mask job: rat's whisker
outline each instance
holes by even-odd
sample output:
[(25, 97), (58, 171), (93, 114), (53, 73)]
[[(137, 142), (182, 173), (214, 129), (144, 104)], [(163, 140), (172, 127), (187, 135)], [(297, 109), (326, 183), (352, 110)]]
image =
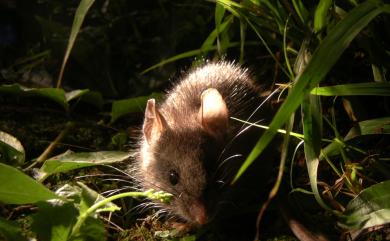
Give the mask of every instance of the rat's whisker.
[(134, 177), (130, 175), (130, 174), (111, 165), (103, 164), (103, 166), (108, 167), (115, 170), (116, 171), (117, 171), (132, 179), (134, 179)]
[(225, 152), (230, 149), (230, 148), (233, 144), (236, 139), (244, 133), (246, 132), (252, 127), (256, 124), (260, 123), (263, 120), (259, 120), (252, 124), (247, 125), (244, 129), (242, 129), (226, 144), (224, 148), (221, 152), (217, 160), (219, 162)]
[(131, 186), (125, 186), (123, 187), (111, 190), (106, 191), (101, 193), (101, 195), (105, 195), (107, 197), (111, 196), (117, 193), (119, 193), (125, 190), (133, 190), (133, 187)]
[(218, 165), (217, 170), (226, 164), (227, 164), (228, 161), (232, 159), (238, 158), (244, 156), (241, 154), (234, 154), (236, 155), (232, 155), (226, 158)]
[(119, 182), (123, 182), (131, 184), (135, 183), (132, 181), (127, 180), (116, 178), (106, 178), (101, 180), (106, 181), (112, 181)]
[(114, 174), (101, 173), (97, 174), (89, 174), (78, 176), (75, 178), (78, 179), (92, 177), (103, 177), (107, 176), (116, 177), (127, 177), (127, 174), (126, 176), (122, 175)]
[[(270, 100), (272, 96), (280, 91), (280, 87), (277, 88), (273, 91), (272, 91), (270, 95), (269, 95), (262, 101), (258, 107), (256, 107), (256, 108), (247, 119), (246, 122), (249, 122), (250, 120), (255, 114), (265, 103)], [(241, 128), (242, 129), (245, 125), (244, 123)]]

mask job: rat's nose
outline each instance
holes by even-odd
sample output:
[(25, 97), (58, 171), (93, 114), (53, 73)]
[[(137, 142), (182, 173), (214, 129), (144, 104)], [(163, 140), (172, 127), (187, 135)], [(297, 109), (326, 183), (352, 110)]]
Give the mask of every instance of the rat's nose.
[(198, 224), (203, 225), (207, 223), (207, 215), (206, 210), (203, 203), (199, 201), (195, 202), (190, 206), (190, 214), (191, 212), (192, 216), (194, 219), (193, 221), (197, 223)]

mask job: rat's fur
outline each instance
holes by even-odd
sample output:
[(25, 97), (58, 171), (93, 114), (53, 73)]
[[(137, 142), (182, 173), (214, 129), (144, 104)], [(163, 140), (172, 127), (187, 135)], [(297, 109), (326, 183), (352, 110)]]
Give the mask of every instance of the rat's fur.
[[(247, 70), (235, 64), (227, 62), (206, 63), (208, 64), (194, 69), (172, 88), (168, 93), (165, 100), (159, 106), (155, 106), (154, 100), (149, 100), (146, 112), (136, 169), (136, 176), (142, 188), (166, 191), (174, 195), (172, 202), (164, 207), (173, 214), (192, 224), (199, 225), (206, 223), (215, 213), (216, 207), (223, 199), (223, 191), (258, 138), (258, 128), (252, 128), (248, 131), (242, 131), (246, 128), (242, 124), (228, 117), (234, 117), (255, 122), (267, 116), (262, 108), (254, 114), (255, 109), (261, 104), (260, 90), (252, 81)], [(217, 103), (215, 108), (206, 103), (206, 97)], [(178, 183), (172, 186), (172, 176), (178, 175)]]

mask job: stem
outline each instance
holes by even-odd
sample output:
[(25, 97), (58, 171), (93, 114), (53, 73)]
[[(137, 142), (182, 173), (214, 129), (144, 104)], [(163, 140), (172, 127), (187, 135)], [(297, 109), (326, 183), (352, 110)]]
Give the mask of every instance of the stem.
[(80, 230), (81, 227), (85, 221), (87, 217), (100, 207), (101, 207), (116, 199), (127, 197), (136, 197), (145, 196), (145, 192), (126, 192), (128, 193), (123, 193), (112, 196), (105, 199), (101, 201), (96, 203), (90, 207), (83, 213), (81, 213), (75, 225), (73, 226), (72, 231), (70, 237), (74, 237)]
[(288, 144), (290, 139), (290, 135), (289, 135), (292, 129), (294, 122), (294, 113), (290, 116), (289, 121), (286, 125), (287, 133), (286, 137), (285, 135), (284, 137), (283, 144), (283, 150), (281, 154), (278, 172), (276, 181), (270, 192), (266, 201), (263, 205), (257, 217), (256, 224), (256, 232), (255, 239), (253, 240), (257, 241), (260, 240), (260, 224), (265, 211), (277, 193), (281, 184), (283, 176), (288, 150), (287, 152)]
[(99, 208), (106, 205), (114, 200), (126, 197), (146, 197), (152, 199), (157, 199), (163, 202), (164, 202), (171, 198), (172, 196), (171, 194), (162, 192), (155, 192), (152, 190), (148, 190), (144, 192), (129, 192), (117, 194), (100, 201), (94, 204), (85, 211), (86, 212), (81, 213), (77, 221), (73, 227), (70, 236), (70, 238), (75, 237), (79, 232), (87, 217), (91, 215), (93, 213)]
[(53, 142), (50, 143), (50, 144), (45, 150), (31, 165), (24, 169), (24, 171), (26, 171), (32, 168), (36, 165), (46, 160), (47, 158), (52, 152), (55, 148), (59, 142), (61, 142), (64, 137), (66, 136), (70, 129), (74, 127), (74, 123), (72, 122), (67, 122), (65, 126), (65, 129), (63, 129)]
[(338, 169), (336, 167), (331, 161), (325, 153), (321, 151), (321, 154), (333, 170), (339, 177), (342, 177), (342, 173), (340, 173)]

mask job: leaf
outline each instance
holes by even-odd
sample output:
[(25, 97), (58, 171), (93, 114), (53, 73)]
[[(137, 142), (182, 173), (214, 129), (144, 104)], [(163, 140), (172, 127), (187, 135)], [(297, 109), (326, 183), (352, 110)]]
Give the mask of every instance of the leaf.
[(3, 93), (17, 95), (28, 97), (39, 97), (43, 98), (48, 99), (55, 102), (60, 105), (67, 111), (69, 107), (67, 103), (75, 99), (80, 98), (80, 100), (96, 106), (96, 107), (101, 108), (103, 105), (103, 99), (100, 93), (86, 89), (77, 90), (73, 90), (69, 92), (65, 92), (63, 89), (53, 88), (29, 88), (22, 86), (18, 84), (13, 84), (9, 85), (0, 85), (0, 93)]
[(0, 240), (4, 240), (1, 238), (3, 238), (8, 241), (27, 241), (27, 239), (22, 236), (21, 233), (21, 229), (16, 223), (5, 219), (1, 217), (0, 218)]
[(39, 172), (38, 180), (42, 181), (52, 174), (70, 171), (75, 169), (98, 165), (114, 163), (124, 161), (132, 155), (128, 152), (111, 151), (91, 152), (84, 152), (76, 153), (69, 151), (64, 153), (46, 160), (40, 169)]
[(60, 89), (50, 88), (41, 88), (37, 89), (32, 89), (28, 90), (29, 95), (39, 96), (47, 98), (59, 104), (64, 107), (64, 109), (68, 110), (68, 104), (66, 101), (65, 94), (64, 90)]
[(310, 92), (322, 80), (339, 58), (348, 45), (363, 28), (375, 17), (384, 11), (379, 5), (379, 1), (366, 1), (351, 10), (335, 27), (334, 26), (321, 43), (313, 54), (311, 60), (301, 75), (297, 77), (295, 83), (286, 99), (274, 117), (268, 129), (261, 137), (246, 160), (240, 168), (233, 181), (234, 183), (262, 152), (277, 132), (277, 131), (288, 119), (291, 115), (299, 106), (302, 102), (305, 94)]
[[(98, 202), (105, 200), (105, 198), (82, 183), (78, 182), (78, 186), (74, 186), (67, 184), (59, 188), (56, 192), (59, 196), (67, 198), (68, 200), (72, 200), (72, 207), (70, 210), (67, 204), (63, 205), (59, 208), (55, 206), (49, 206), (49, 211), (54, 213), (55, 217), (51, 217), (46, 210), (41, 217), (47, 220), (53, 220), (54, 225), (41, 225), (42, 220), (36, 219), (37, 223), (34, 225), (39, 229), (43, 229), (41, 232), (42, 235), (52, 235), (55, 233), (58, 238), (67, 237), (63, 240), (69, 240), (76, 241), (74, 240), (86, 241), (84, 240), (99, 241), (106, 240), (106, 232), (103, 223), (98, 218), (97, 214), (100, 212), (112, 212), (120, 209), (118, 206), (111, 202), (107, 202), (103, 205), (91, 213), (87, 213), (87, 210), (92, 206)], [(56, 213), (62, 210), (62, 212), (71, 212), (72, 219), (67, 219), (62, 217), (56, 218), (57, 214)], [(77, 231), (73, 232), (74, 227), (78, 219), (84, 219)], [(53, 230), (50, 232), (44, 231), (46, 230)], [(57, 226), (61, 224), (62, 228)], [(53, 241), (53, 236), (51, 238)]]
[(21, 165), (24, 163), (25, 159), (25, 151), (20, 141), (13, 136), (5, 132), (0, 131), (0, 161), (4, 161), (12, 165), (17, 164), (17, 165)]
[[(188, 51), (174, 56), (170, 58), (164, 60), (142, 71), (141, 74), (144, 74), (152, 70), (162, 66), (169, 63), (185, 58), (192, 57), (201, 54), (205, 54), (209, 51), (216, 50), (217, 48), (216, 44), (208, 49), (201, 49), (203, 48)], [(233, 42), (226, 46), (226, 48), (232, 48), (240, 45), (240, 43), (238, 42)], [(258, 44), (256, 43), (247, 43), (249, 42), (246, 43), (247, 45), (252, 44)]]
[(311, 188), (317, 201), (322, 207), (326, 209), (330, 209), (323, 201), (319, 192), (317, 184), (317, 172), (319, 163), (319, 159), (321, 147), (322, 121), (321, 109), (320, 100), (318, 96), (311, 95), (307, 95), (302, 103), (303, 133), (304, 131), (304, 150)]
[(63, 75), (66, 64), (69, 57), (77, 36), (80, 30), (81, 26), (88, 11), (94, 2), (94, 0), (81, 0), (79, 5), (76, 11), (74, 19), (72, 26), (70, 35), (67, 47), (65, 53), (63, 61), (61, 67), (59, 76), (57, 82), (57, 87), (58, 89), (61, 85)]
[(325, 96), (342, 96), (361, 95), (365, 95), (386, 96), (390, 96), (390, 83), (386, 82), (370, 82), (366, 83), (362, 83), (350, 84), (330, 86), (313, 88), (310, 94)]
[(385, 117), (383, 118), (373, 119), (359, 122), (359, 123), (350, 129), (350, 130), (344, 139), (345, 140), (349, 140), (358, 136), (364, 135), (383, 134), (390, 134), (390, 117)]
[(68, 91), (65, 95), (67, 103), (68, 102), (73, 99), (79, 98), (80, 97), (89, 91), (88, 89), (85, 89), (81, 90), (73, 90), (69, 92)]
[(80, 101), (85, 102), (92, 105), (96, 106), (98, 109), (102, 109), (103, 107), (104, 101), (101, 93), (96, 91), (89, 91), (87, 92), (81, 96)]
[(0, 86), (0, 93), (12, 94), (30, 97), (40, 97), (51, 100), (62, 106), (63, 108), (67, 110), (68, 108), (68, 104), (65, 97), (65, 93), (64, 90), (60, 89), (52, 88), (30, 88), (24, 87), (18, 84), (13, 84), (11, 85), (4, 85)]
[(39, 202), (38, 205), (38, 211), (33, 217), (33, 222), (31, 228), (38, 236), (39, 240), (44, 241), (67, 241), (73, 226), (76, 220), (78, 214), (77, 210), (72, 202), (58, 203)]
[(307, 19), (307, 18), (309, 14), (307, 10), (303, 4), (301, 0), (293, 0), (292, 2), (295, 10), (300, 19), (302, 23), (306, 23)]
[(225, 9), (221, 4), (217, 3), (216, 2), (215, 15), (215, 23), (217, 30), (219, 27), (219, 26), (221, 23), (225, 14)]
[(333, 1), (331, 0), (320, 0), (320, 1), (315, 11), (314, 18), (314, 32), (317, 33), (323, 29), (327, 24), (327, 19), (328, 13)]
[(103, 223), (100, 220), (96, 219), (97, 213), (102, 212), (113, 212), (121, 209), (119, 207), (82, 183), (78, 182), (78, 184), (82, 189), (80, 198), (79, 209), (80, 213), (75, 224), (72, 228), (71, 236), (71, 240), (105, 240), (105, 231)]
[(339, 223), (339, 225), (345, 228), (352, 229), (362, 229), (385, 224), (390, 222), (390, 180), (388, 180), (383, 182), (373, 185), (365, 189), (357, 196), (349, 202), (347, 206), (343, 216)]
[(93, 218), (91, 217), (87, 217), (85, 221), (77, 235), (73, 236), (72, 236), (71, 240), (74, 241), (103, 241), (107, 240), (106, 236), (107, 236), (104, 224), (100, 219)]
[(6, 204), (24, 204), (35, 203), (39, 201), (43, 201), (53, 199), (58, 199), (59, 197), (52, 192), (43, 185), (39, 183), (25, 174), (13, 167), (0, 163), (0, 201)]
[(102, 96), (99, 92), (93, 91), (91, 91), (87, 89), (83, 89), (81, 90), (75, 90), (65, 93), (67, 102), (71, 102), (69, 101), (79, 98), (81, 102), (82, 101), (95, 106), (100, 109), (102, 108), (103, 104), (103, 100)]
[[(390, 117), (385, 117), (383, 118), (373, 119), (359, 122), (352, 127), (349, 131), (344, 138), (344, 141), (348, 141), (358, 137), (366, 135), (385, 134), (390, 134)], [(335, 140), (324, 148), (320, 158), (322, 160), (326, 156), (334, 156), (340, 154), (340, 147), (341, 143)]]
[(137, 97), (121, 100), (114, 101), (112, 105), (111, 116), (111, 123), (115, 122), (117, 119), (127, 114), (132, 113), (139, 112), (143, 112), (146, 106), (146, 103), (149, 99), (154, 98), (160, 98), (162, 94), (156, 93), (152, 93), (151, 95), (147, 96), (143, 96)]
[[(89, 208), (96, 203), (101, 201), (105, 199), (105, 197), (104, 197), (84, 184), (80, 182), (76, 183), (81, 187), (81, 194), (80, 209), (80, 213), (86, 212), (88, 208)], [(101, 207), (95, 211), (98, 212), (113, 212), (121, 209), (118, 206), (111, 202), (110, 202)]]
[[(211, 32), (202, 45), (201, 48), (202, 51), (207, 52), (208, 49), (212, 48), (213, 44), (217, 38), (219, 34), (226, 30), (230, 25), (231, 24), (234, 17), (232, 14), (230, 17), (229, 15), (223, 23), (219, 23), (217, 24), (215, 29)], [(217, 6), (221, 6), (221, 5), (217, 3)]]

